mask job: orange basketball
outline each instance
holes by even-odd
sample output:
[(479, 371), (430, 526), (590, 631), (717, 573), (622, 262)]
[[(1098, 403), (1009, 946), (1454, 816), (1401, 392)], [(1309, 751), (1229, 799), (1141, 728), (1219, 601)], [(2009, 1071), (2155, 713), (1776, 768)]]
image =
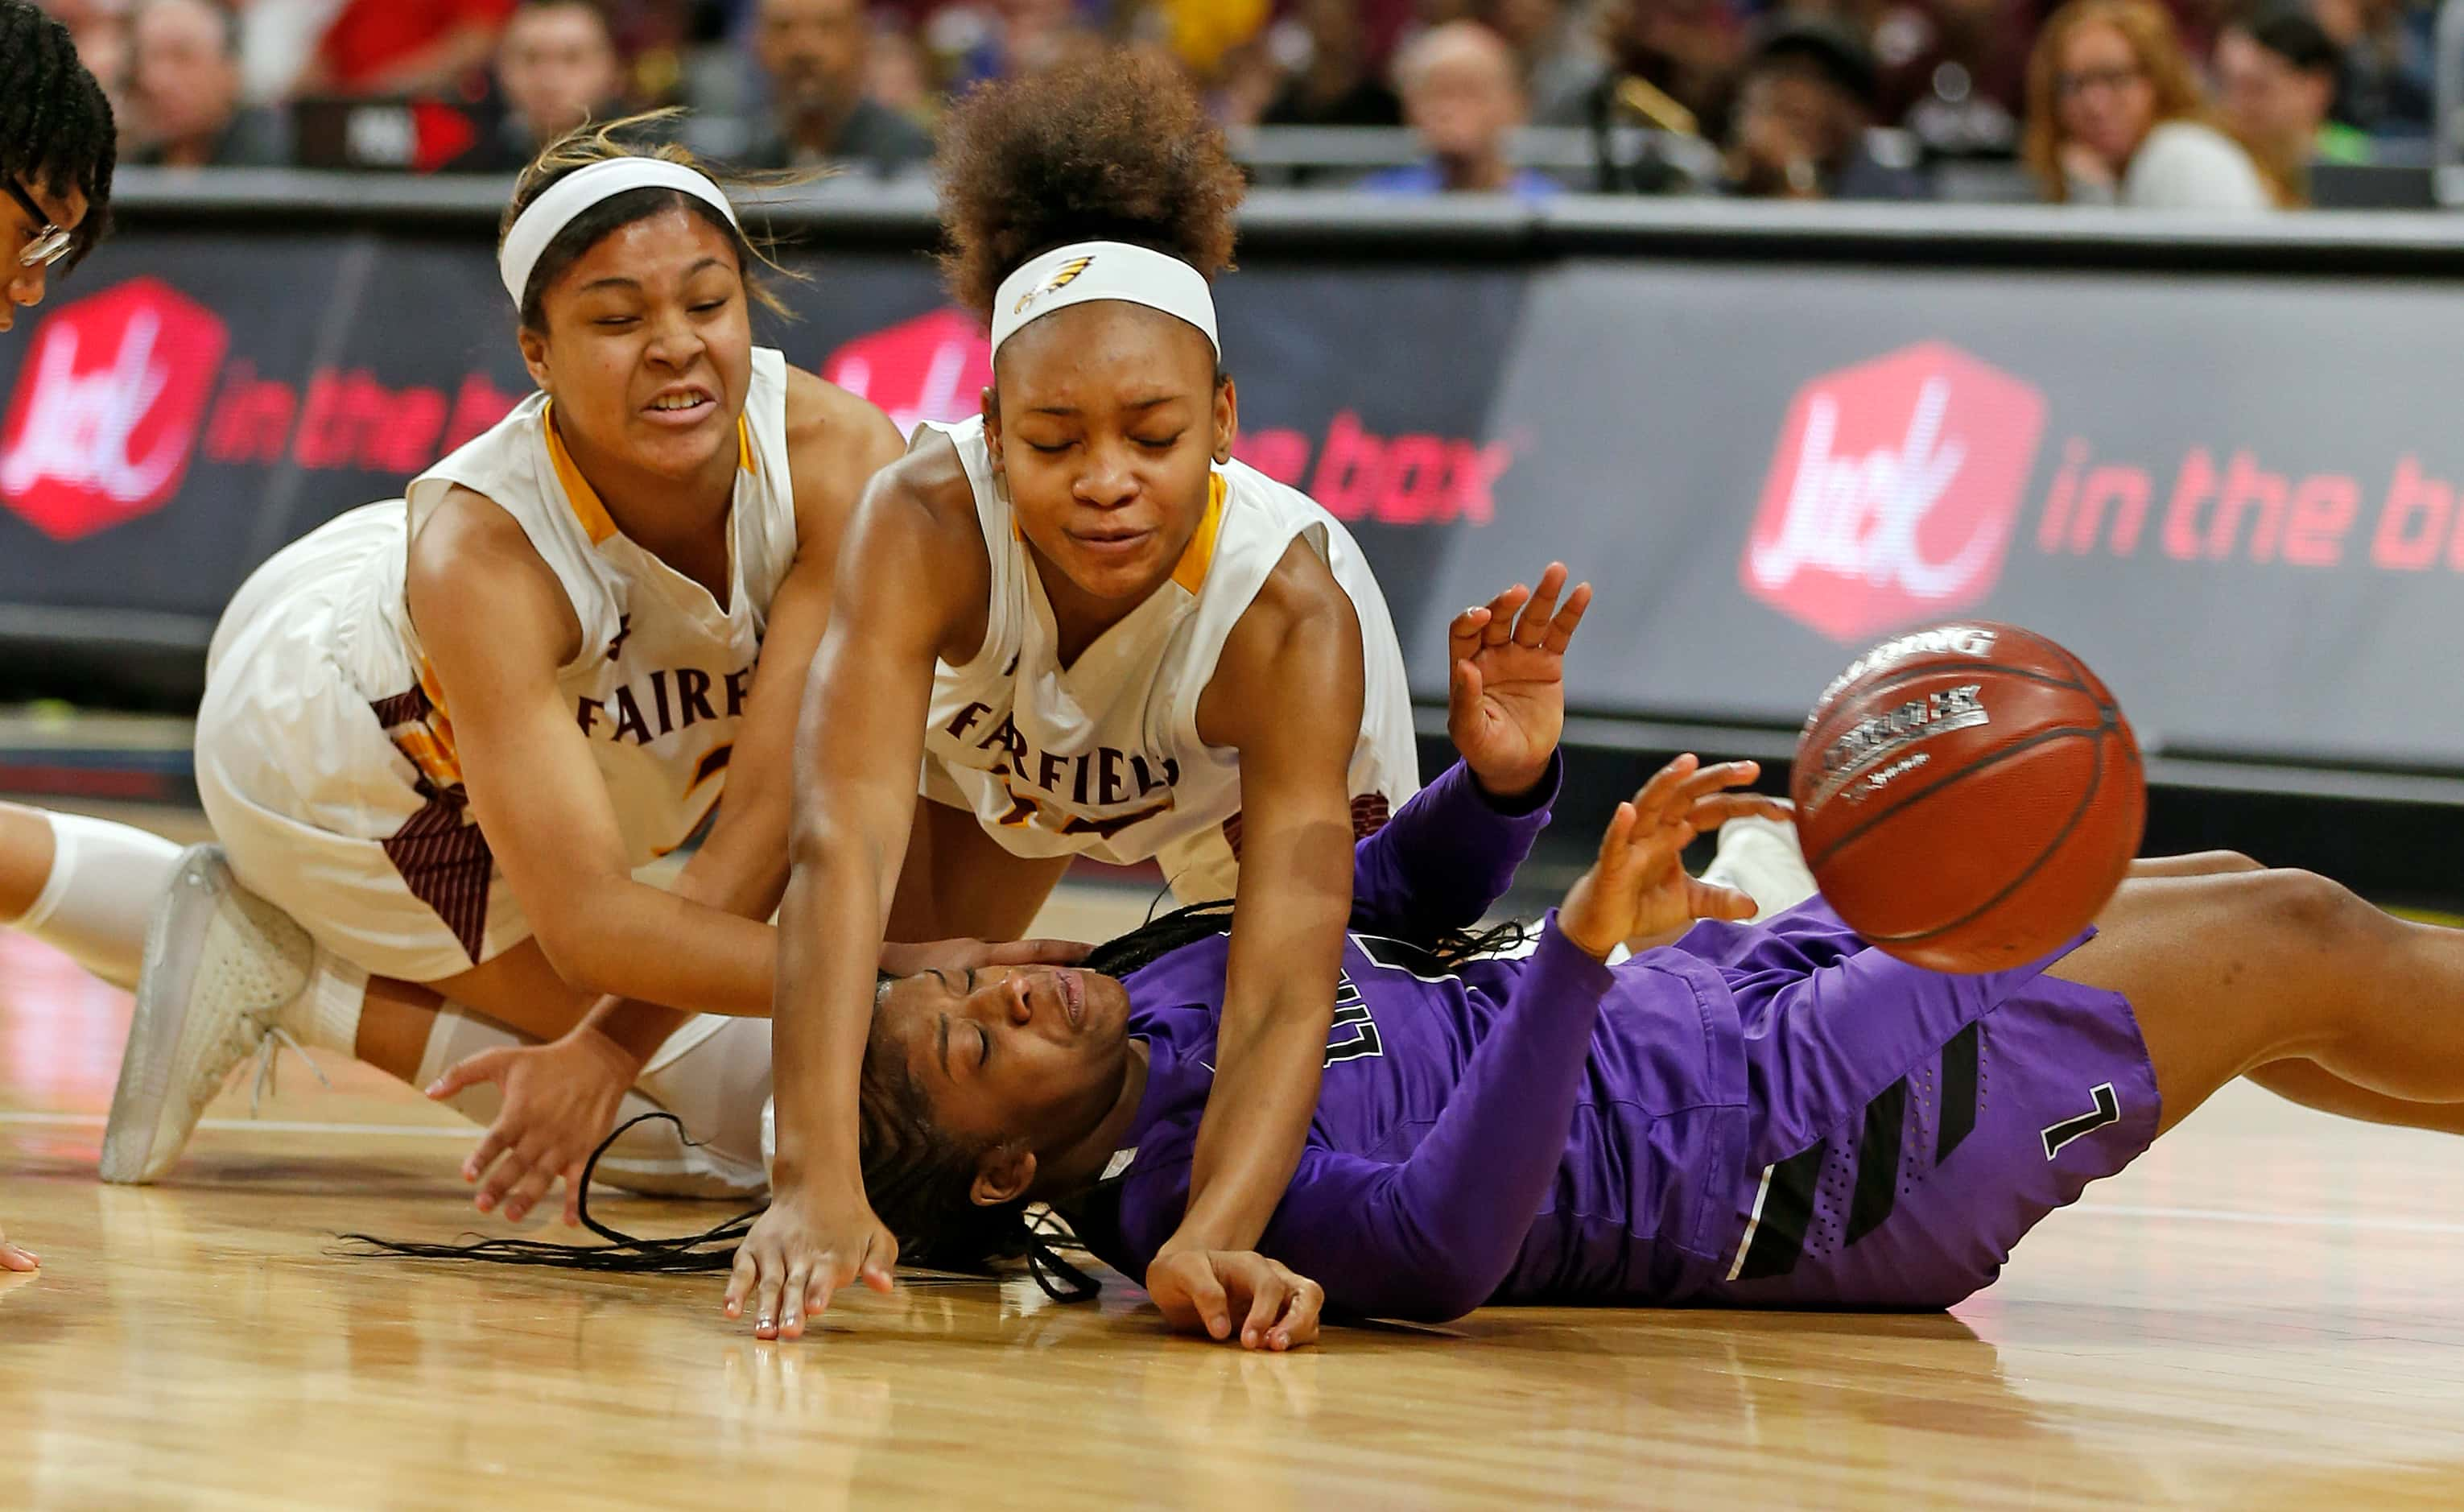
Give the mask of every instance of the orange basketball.
[(2130, 727), (2106, 688), (2078, 658), (2047, 638), (2009, 625), (1964, 621), (1926, 628), (1886, 641), (1859, 657), (1824, 693), (1804, 726), (1791, 781), (1801, 843), (1821, 893), (1845, 922), (1877, 946), (1910, 963), (1947, 972), (1982, 972), (2024, 964), (2059, 947), (2091, 923), (2114, 892), (2140, 845), (2146, 797), (2140, 753)]

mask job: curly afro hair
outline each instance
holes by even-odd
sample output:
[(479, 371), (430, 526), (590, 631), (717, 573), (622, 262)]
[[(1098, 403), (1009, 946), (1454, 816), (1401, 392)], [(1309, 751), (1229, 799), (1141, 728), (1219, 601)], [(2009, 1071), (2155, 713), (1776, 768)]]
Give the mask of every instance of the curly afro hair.
[(1245, 187), (1221, 135), (1185, 79), (1171, 62), (1150, 53), (1115, 50), (1026, 78), (978, 88), (946, 118), (938, 162), (944, 232), (950, 247), (940, 259), (954, 299), (989, 319), (1001, 280), (1036, 255), (1067, 242), (1112, 239), (1177, 256), (1209, 278), (1231, 265), (1234, 211)]

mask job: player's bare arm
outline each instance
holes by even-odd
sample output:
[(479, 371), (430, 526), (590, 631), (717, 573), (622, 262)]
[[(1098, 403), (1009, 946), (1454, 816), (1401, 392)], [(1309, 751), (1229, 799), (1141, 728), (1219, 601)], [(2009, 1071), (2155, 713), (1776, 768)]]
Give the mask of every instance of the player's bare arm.
[(758, 1335), (795, 1338), (834, 1289), (857, 1279), (886, 1290), (897, 1245), (865, 1200), (857, 1143), (857, 1096), (883, 932), (913, 817), (935, 659), (968, 661), (982, 638), (989, 568), (964, 472), (947, 442), (927, 442), (875, 478), (852, 520), (838, 572), (836, 610), (803, 685), (797, 735), (788, 878), (780, 914), (773, 1042), (777, 1129), (773, 1205), (744, 1243), (723, 1304), (732, 1318), (753, 1301)]
[[(519, 897), (534, 901), (533, 922), (541, 948), (561, 977), (576, 987), (715, 1012), (759, 1012), (768, 990), (770, 939), (763, 925), (634, 881), (611, 803), (555, 683), (556, 669), (570, 660), (579, 644), (580, 625), (513, 517), (469, 490), (455, 490), (411, 543), (405, 592), (452, 722), (466, 789), (497, 862)], [(690, 960), (656, 944), (685, 938), (697, 942)]]
[[(1363, 687), (1360, 630), (1352, 603), (1313, 550), (1296, 541), (1231, 634), (1198, 712), (1200, 739), (1241, 751), (1243, 850), (1217, 1077), (1198, 1143), (1189, 1207), (1179, 1230), (1149, 1269), (1148, 1289), (1174, 1325), (1225, 1338), (1234, 1325), (1232, 1307), (1206, 1256), (1253, 1248), (1290, 1176), (1317, 1093), (1351, 896), (1353, 832), (1347, 773), (1361, 717)], [(1297, 689), (1311, 690), (1303, 705), (1294, 703)]]
[[(729, 769), (727, 796), (712, 828), (671, 886), (676, 897), (766, 923), (784, 886), (796, 700), (827, 619), (840, 537), (866, 483), (903, 451), (903, 440), (879, 408), (810, 374), (788, 369), (786, 432), (797, 523), (798, 555), (772, 601), (763, 645)], [(693, 1014), (641, 998), (608, 997), (565, 1039), (531, 1049), (491, 1050), (452, 1067), (427, 1093), (444, 1101), (479, 1082), (497, 1081), (505, 1090), (504, 1105), (466, 1167), (481, 1207), (521, 1211), (560, 1176), (565, 1181), (565, 1221), (578, 1221), (583, 1165), (612, 1125), (624, 1095), (660, 1046)]]
[[(798, 533), (796, 559), (774, 599), (736, 751), (730, 761), (728, 792), (710, 833), (689, 861), (673, 889), (678, 895), (746, 918), (767, 921), (785, 886), (796, 710), (803, 683), (828, 620), (840, 542), (856, 502), (874, 475), (901, 456), (905, 441), (879, 407), (801, 369), (789, 368), (786, 427)], [(683, 1012), (638, 1001), (605, 1003), (590, 1022), (639, 1062), (646, 1060), (687, 1016)]]

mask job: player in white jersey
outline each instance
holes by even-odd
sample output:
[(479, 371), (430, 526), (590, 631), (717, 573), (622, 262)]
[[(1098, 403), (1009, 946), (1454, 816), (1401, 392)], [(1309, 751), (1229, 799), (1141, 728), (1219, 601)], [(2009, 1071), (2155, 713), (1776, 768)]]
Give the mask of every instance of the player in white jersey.
[[(720, 187), (676, 149), (631, 153), (617, 125), (555, 145), (522, 178), (508, 211), (498, 257), (538, 393), (390, 500), (350, 512), (278, 553), (243, 586), (215, 633), (197, 733), (197, 784), (220, 845), (187, 853), (121, 825), (0, 808), (0, 916), (140, 994), (102, 1159), (106, 1180), (150, 1181), (175, 1162), (203, 1106), (237, 1061), (286, 1038), (355, 1056), (421, 1085), (477, 1050), (555, 1039), (555, 1055), (481, 1062), (444, 1090), (515, 1071), (506, 1092), (589, 1102), (571, 1147), (544, 1147), (530, 1127), (492, 1132), (467, 1168), (517, 1218), (581, 1161), (635, 1082), (713, 1145), (626, 1150), (634, 1185), (735, 1192), (759, 1188), (759, 1112), (769, 1080), (766, 1024), (687, 1012), (767, 1013), (777, 951), (765, 922), (783, 884), (794, 695), (827, 618), (838, 534), (860, 490), (902, 444), (882, 411), (752, 344), (757, 257)], [(688, 840), (725, 789), (729, 801), (672, 888), (644, 885), (633, 870)]]
[[(776, 1018), (778, 1142), (773, 1206), (746, 1240), (726, 1302), (732, 1316), (754, 1298), (757, 1332), (793, 1337), (832, 1288), (857, 1278), (886, 1287), (896, 1246), (865, 1203), (857, 1162), (857, 1093), (880, 941), (957, 934), (1007, 939), (1023, 930), (1074, 856), (1157, 860), (1181, 897), (1235, 899), (1223, 1059), (1184, 1227), (1146, 1279), (1169, 1318), (1187, 1327), (1221, 1294), (1217, 1260), (1253, 1244), (1296, 1158), (1331, 1012), (1355, 837), (1418, 788), (1402, 661), (1377, 588), (1345, 529), (1314, 502), (1232, 460), (1237, 394), (1221, 366), (1208, 277), (1228, 263), (1242, 177), (1187, 85), (1162, 62), (1118, 54), (978, 92), (944, 123), (942, 211), (954, 293), (991, 322), (995, 380), (979, 421), (919, 431), (906, 457), (876, 479), (850, 524), (834, 619), (805, 691)], [(1558, 618), (1569, 630), (1589, 595), (1578, 588)]]

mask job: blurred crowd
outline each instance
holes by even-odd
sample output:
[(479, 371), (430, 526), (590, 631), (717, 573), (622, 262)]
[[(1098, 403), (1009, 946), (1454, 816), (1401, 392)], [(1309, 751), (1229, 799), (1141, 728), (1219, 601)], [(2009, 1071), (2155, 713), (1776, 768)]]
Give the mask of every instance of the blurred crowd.
[[(425, 170), (507, 172), (581, 120), (667, 104), (690, 107), (679, 127), (693, 145), (748, 167), (832, 165), (881, 174), (913, 171), (929, 159), (936, 111), (966, 87), (1106, 46), (1147, 45), (1176, 56), (1228, 127), (1408, 127), (1404, 159), (1376, 167), (1338, 153), (1309, 182), (1392, 193), (1607, 191), (1884, 200), (1933, 194), (1941, 164), (2013, 164), (2046, 201), (2230, 211), (2307, 204), (2315, 167), (2419, 153), (2431, 126), (2433, 4), (2412, 0), (38, 0), (66, 22), (122, 113), (128, 161), (175, 166), (345, 166), (378, 161)], [(1529, 126), (1599, 149), (1534, 161)]]

